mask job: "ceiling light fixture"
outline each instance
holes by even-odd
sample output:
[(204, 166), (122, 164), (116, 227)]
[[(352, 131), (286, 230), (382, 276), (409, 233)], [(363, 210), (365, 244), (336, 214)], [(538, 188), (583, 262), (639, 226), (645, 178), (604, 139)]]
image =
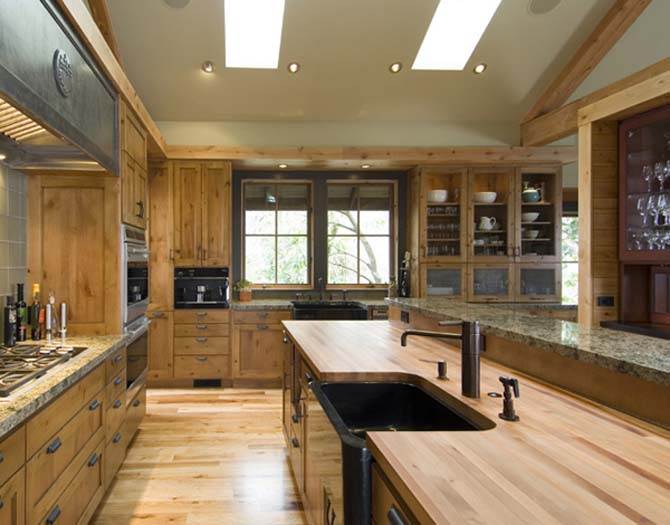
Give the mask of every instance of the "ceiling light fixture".
[(479, 63), (473, 68), (473, 72), (476, 74), (482, 74), (487, 68), (487, 64), (485, 63)]
[(393, 62), (389, 67), (389, 71), (392, 73), (399, 73), (402, 69), (402, 63), (400, 62)]
[(414, 62), (412, 69), (419, 70), (463, 70), (502, 0), (479, 0), (475, 2), (467, 0), (440, 0)]
[(292, 62), (288, 64), (287, 68), (289, 72), (294, 74), (298, 72), (301, 68), (300, 64), (296, 62)]
[(5, 160), (7, 158), (6, 154), (2, 153), (0, 153), (0, 161)]
[(278, 65), (284, 14), (285, 0), (225, 0), (224, 10), (226, 68), (244, 68), (277, 69)]
[(371, 165), (369, 164), (362, 164), (361, 167), (363, 169), (367, 169), (371, 168)]
[(289, 168), (288, 167), (288, 165), (284, 163), (282, 163), (278, 165), (278, 168), (283, 169)]
[(214, 67), (214, 63), (210, 61), (206, 61), (202, 63), (201, 69), (206, 73), (213, 73), (215, 68)]

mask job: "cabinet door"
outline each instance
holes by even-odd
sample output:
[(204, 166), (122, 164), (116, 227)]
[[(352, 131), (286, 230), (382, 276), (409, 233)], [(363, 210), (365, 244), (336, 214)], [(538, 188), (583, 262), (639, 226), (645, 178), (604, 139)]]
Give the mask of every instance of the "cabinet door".
[(259, 324), (255, 325), (235, 325), (233, 329), (233, 379), (257, 379), (281, 381), (283, 353), (284, 348), (283, 337), (283, 330), (281, 325), (274, 325)]
[(472, 265), (470, 269), (468, 296), (468, 300), (472, 302), (509, 302), (513, 300), (514, 294), (514, 276), (512, 272), (512, 265), (508, 264), (499, 265), (490, 264), (486, 265)]
[(142, 229), (146, 229), (148, 214), (147, 191), (147, 174), (144, 169), (136, 165), (134, 185), (134, 200), (137, 211), (137, 218), (135, 224)]
[(421, 297), (436, 296), (446, 297), (465, 298), (467, 289), (466, 280), (466, 264), (443, 265), (431, 264), (425, 264), (421, 266)]
[(555, 302), (560, 301), (561, 295), (561, 264), (521, 264), (517, 265), (518, 269), (516, 284), (516, 301), (549, 302)]
[(173, 202), (172, 191), (172, 167), (170, 163), (164, 163), (158, 166), (152, 166), (149, 173), (149, 196), (151, 220), (149, 222), (150, 271), (149, 276), (150, 296), (152, 305), (158, 310), (164, 311), (172, 309), (174, 304), (173, 293), (174, 287), (166, 283), (172, 283), (174, 278), (172, 263), (173, 254), (172, 245), (173, 228), (172, 223), (173, 214), (172, 209)]
[(138, 171), (141, 169), (127, 153), (122, 153), (122, 172), (121, 176), (122, 196), (122, 222), (135, 226), (140, 226), (140, 222), (141, 214), (140, 205), (137, 199)]
[(196, 266), (200, 264), (201, 256), (202, 208), (202, 167), (200, 163), (177, 162), (174, 167), (174, 234), (173, 241), (175, 266)]
[(0, 487), (0, 523), (8, 525), (23, 525), (25, 521), (25, 470), (22, 468), (12, 476), (5, 484)]
[(230, 262), (231, 204), (231, 170), (230, 163), (223, 162), (207, 163), (203, 167), (202, 250), (202, 265), (207, 266), (229, 266)]
[(155, 311), (150, 314), (151, 322), (149, 326), (148, 378), (153, 379), (164, 379), (173, 377), (173, 323), (172, 312)]

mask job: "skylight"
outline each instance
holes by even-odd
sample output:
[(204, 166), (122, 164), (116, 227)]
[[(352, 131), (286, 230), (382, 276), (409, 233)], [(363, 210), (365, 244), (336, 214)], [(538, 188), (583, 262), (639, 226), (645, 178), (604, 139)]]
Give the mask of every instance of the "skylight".
[(281, 41), (285, 0), (225, 0), (225, 66), (229, 68), (250, 68), (273, 69), (278, 68)]
[(413, 65), (411, 69), (420, 70), (463, 70), (502, 0), (440, 0)]

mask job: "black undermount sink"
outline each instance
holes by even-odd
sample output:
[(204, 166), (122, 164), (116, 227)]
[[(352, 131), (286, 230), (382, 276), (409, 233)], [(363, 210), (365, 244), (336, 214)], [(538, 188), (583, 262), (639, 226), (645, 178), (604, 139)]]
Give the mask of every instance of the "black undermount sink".
[(368, 311), (366, 306), (360, 302), (350, 301), (329, 301), (307, 300), (301, 300), (299, 301), (292, 301), (293, 308), (292, 317), (297, 320), (365, 320), (368, 316)]
[(298, 309), (307, 308), (356, 308), (365, 307), (362, 303), (354, 301), (340, 301), (300, 300), (292, 301), (293, 307)]
[[(373, 431), (471, 431), (486, 430), (495, 427), (495, 423), (465, 406), (459, 411), (449, 406), (418, 386), (410, 383), (396, 382), (352, 382), (350, 383), (321, 383), (320, 388), (323, 395), (348, 431), (356, 437), (364, 438), (366, 432)], [(466, 410), (471, 413), (465, 415)]]

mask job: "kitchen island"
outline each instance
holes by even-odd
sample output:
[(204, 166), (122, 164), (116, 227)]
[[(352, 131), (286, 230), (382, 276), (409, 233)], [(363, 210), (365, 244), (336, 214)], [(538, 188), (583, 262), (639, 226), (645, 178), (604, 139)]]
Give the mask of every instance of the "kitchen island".
[[(324, 381), (406, 381), (419, 385), (451, 406), (473, 410), (495, 422), (495, 428), (486, 431), (444, 432), (369, 432), (365, 438), (379, 469), (406, 513), (419, 523), (563, 523), (567, 524), (618, 523), (667, 523), (670, 504), (670, 441), (668, 431), (607, 410), (597, 405), (523, 376), (506, 367), (482, 359), (481, 367), (481, 399), (472, 399), (461, 396), (459, 351), (453, 347), (421, 337), (409, 338), (406, 348), (400, 346), (401, 327), (390, 322), (366, 322), (328, 321), (307, 323), (283, 321), (288, 337), (314, 379)], [(501, 400), (487, 396), (486, 392), (501, 392), (499, 379), (502, 374), (519, 377), (521, 397), (514, 402), (521, 420), (513, 422), (500, 420)], [(445, 382), (436, 378), (435, 359), (447, 360), (449, 379)]]

